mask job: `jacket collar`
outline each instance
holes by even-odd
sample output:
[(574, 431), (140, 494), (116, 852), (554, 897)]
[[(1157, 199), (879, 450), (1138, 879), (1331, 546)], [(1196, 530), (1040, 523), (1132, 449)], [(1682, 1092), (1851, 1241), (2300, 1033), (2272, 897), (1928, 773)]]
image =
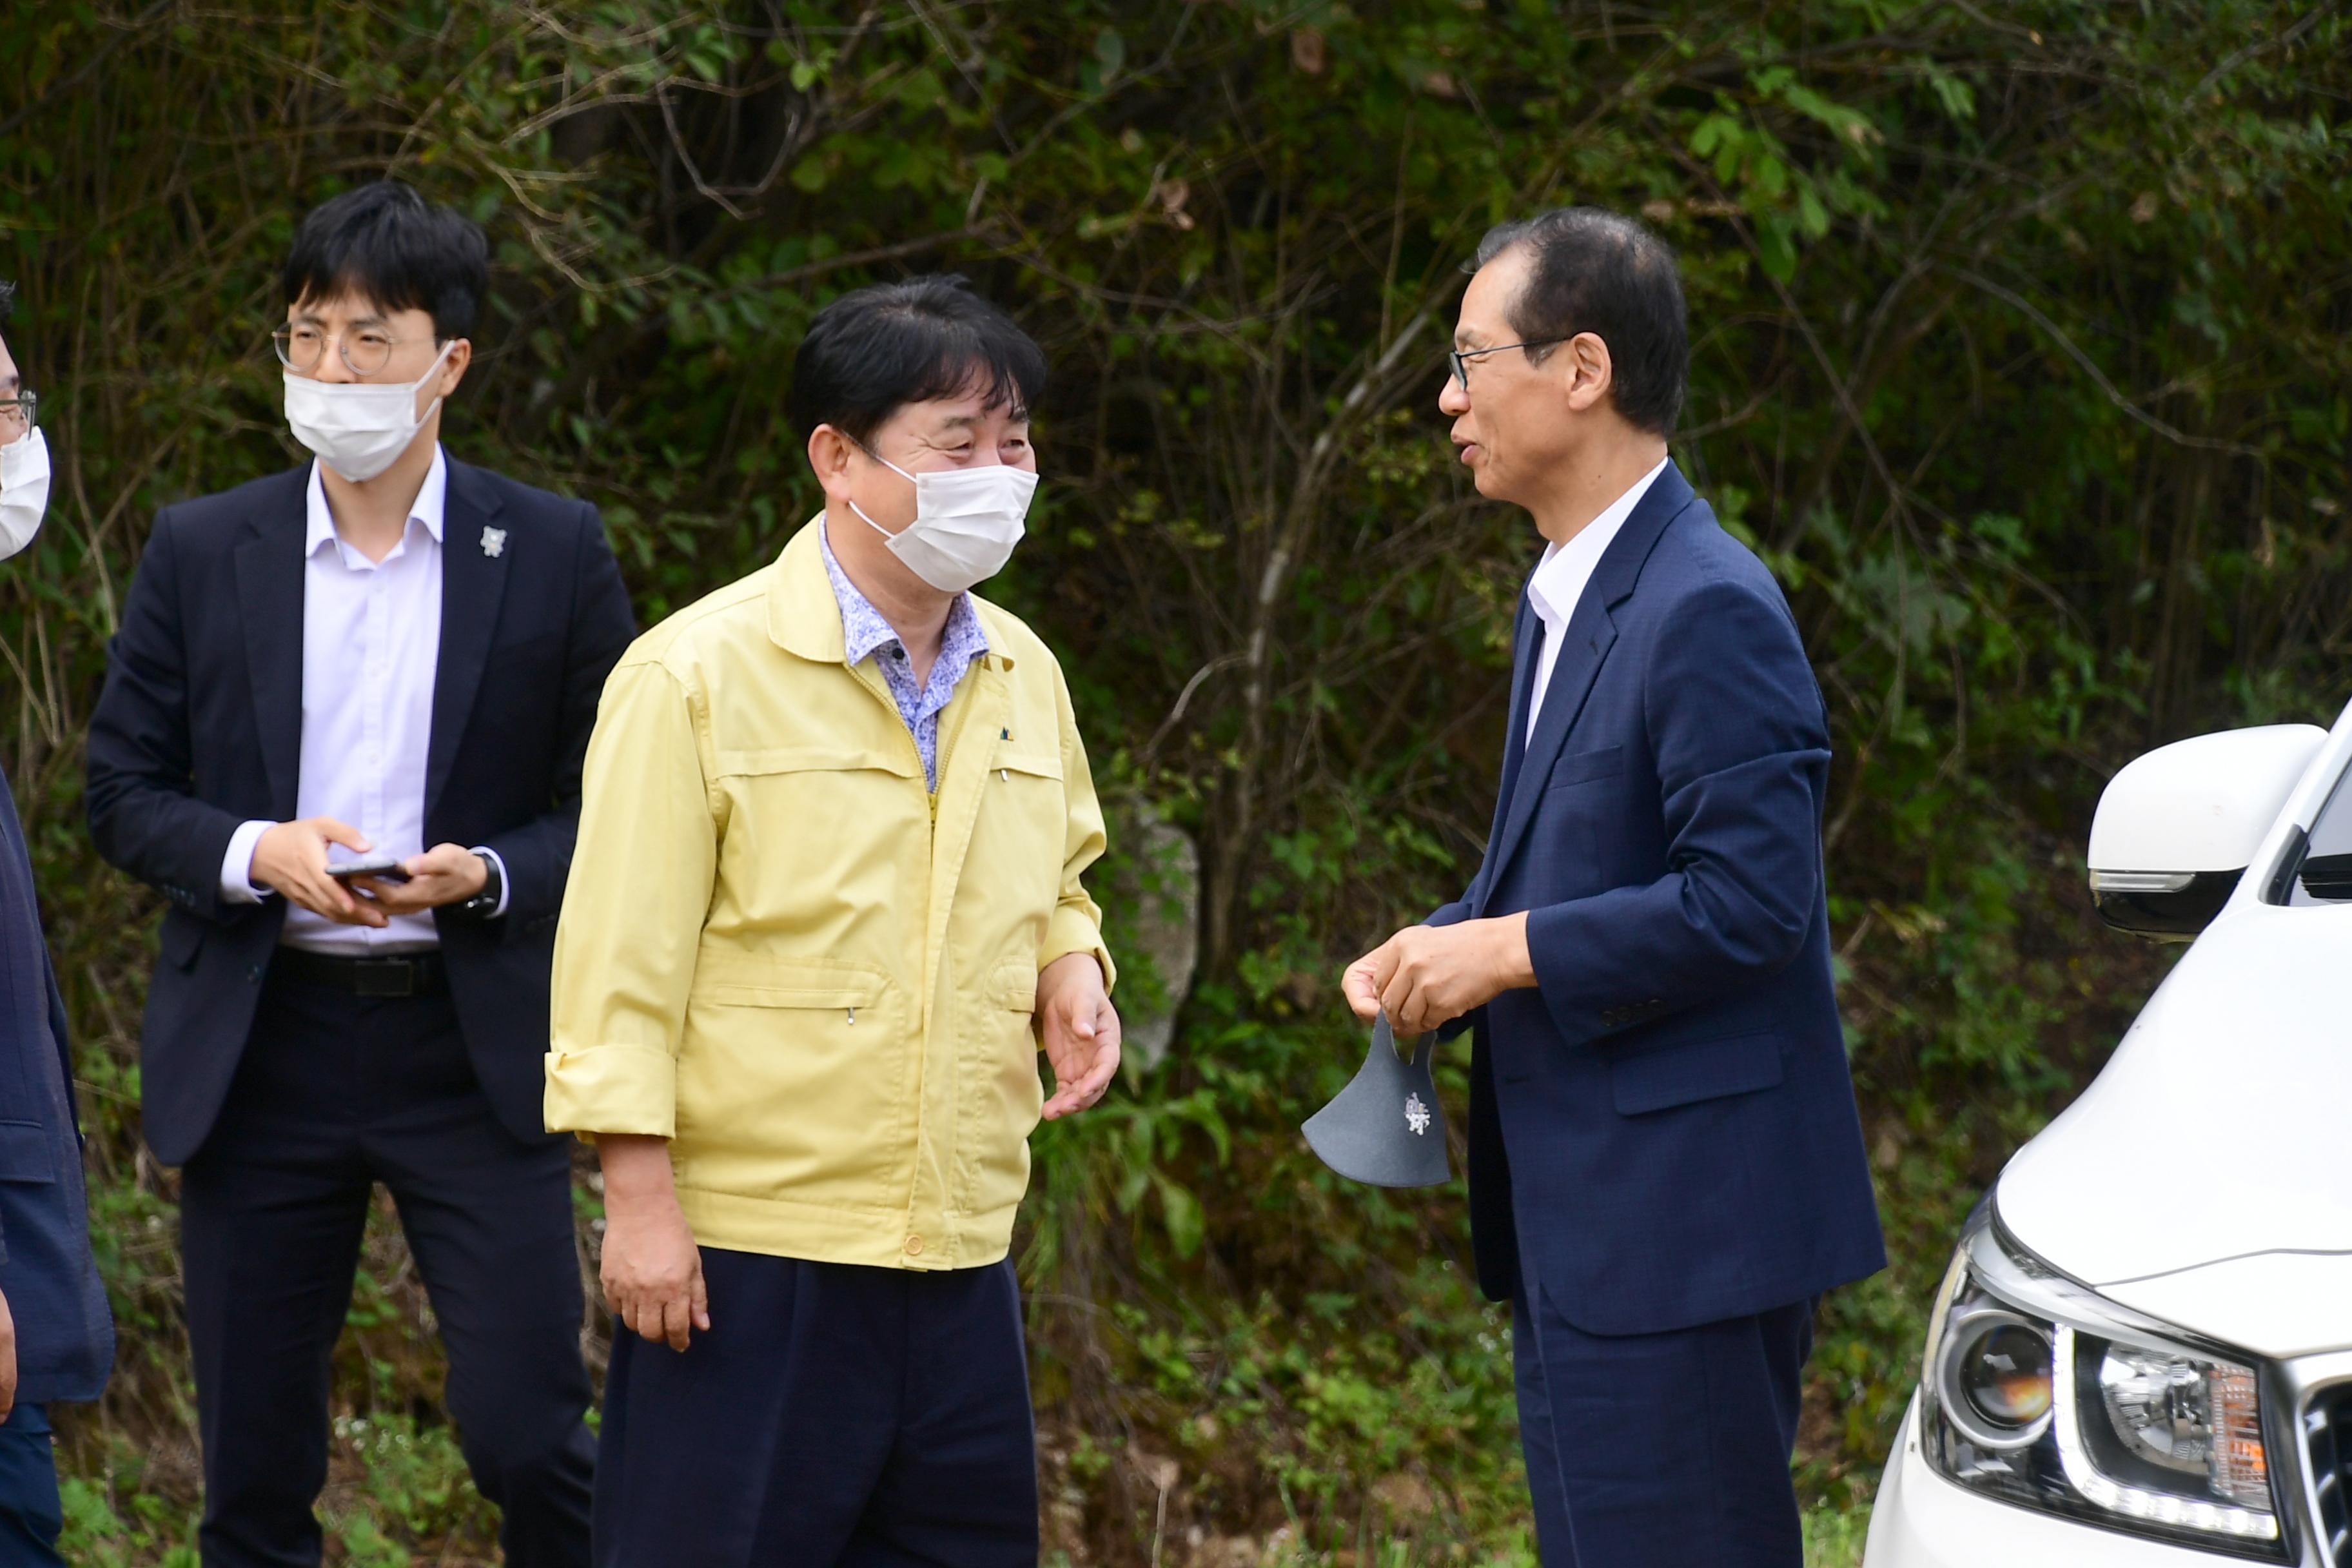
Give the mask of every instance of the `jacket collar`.
[(503, 533), (497, 535), (492, 554), (491, 521), (503, 510), (500, 493), (481, 470), (451, 459), (447, 470), (444, 529), (442, 617), (431, 716), (425, 803), (425, 821), (430, 825), (486, 672), (510, 561), (523, 557), (522, 572), (544, 571), (549, 563), (530, 558), (538, 539), (525, 534), (509, 544)]
[(1607, 607), (1622, 602), (1633, 592), (1643, 565), (1668, 524), (1696, 499), (1694, 489), (1671, 458), (1628, 515), (1595, 568), (1590, 587)]
[[(794, 533), (775, 563), (767, 596), (768, 630), (771, 640), (789, 653), (815, 663), (848, 663), (842, 613), (824, 563), (821, 542), (824, 513), (820, 512)], [(974, 664), (1009, 672), (1014, 662), (1005, 651), (1011, 645), (1010, 621), (1003, 612), (974, 594), (969, 595), (989, 645), (987, 653)]]
[(250, 492), (252, 507), (246, 519), (247, 537), (233, 552), (250, 692), (273, 814), (283, 820), (294, 816), (298, 801), (307, 493), (309, 468), (302, 466), (258, 482)]

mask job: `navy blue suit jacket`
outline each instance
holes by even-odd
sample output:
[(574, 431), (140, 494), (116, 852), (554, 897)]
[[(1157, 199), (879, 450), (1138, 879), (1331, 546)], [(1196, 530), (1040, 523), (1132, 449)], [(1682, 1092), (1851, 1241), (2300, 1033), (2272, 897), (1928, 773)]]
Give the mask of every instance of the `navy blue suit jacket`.
[[(299, 758), (308, 466), (159, 511), (126, 602), (88, 741), (89, 822), (100, 853), (170, 900), (146, 1009), (142, 1054), (144, 1133), (160, 1161), (184, 1163), (208, 1135), (241, 1057), (284, 917), (283, 899), (233, 904), (219, 897), (221, 861), (239, 823), (295, 816)], [(427, 759), (424, 841), (491, 847), (507, 868), (506, 915), (484, 921), (445, 907), (435, 914), (453, 999), (475, 1070), (502, 1126), (520, 1140), (544, 1141), (542, 1104), (553, 933), (576, 836), (582, 763), (604, 679), (635, 634), (634, 616), (595, 510), (450, 459), (444, 529), (442, 614)], [(488, 526), (506, 533), (496, 556), (481, 545)]]
[(1496, 1300), (1539, 1289), (1576, 1327), (1602, 1335), (1670, 1331), (1787, 1305), (1884, 1267), (1884, 1254), (1832, 985), (1820, 833), (1830, 757), (1824, 707), (1783, 594), (1761, 562), (1727, 534), (1671, 463), (1645, 493), (1603, 555), (1568, 626), (1532, 740), (1521, 743), (1543, 625), (1521, 599), (1501, 796), (1485, 861), (1464, 898), (1432, 915), (1431, 924), (1526, 911), (1537, 986), (1506, 992), (1475, 1013), (1469, 1175), (1475, 1247), (1483, 1289)]
[(11, 793), (0, 778), (0, 1291), (6, 1299), (17, 1334), (18, 1403), (31, 1405), (96, 1400), (109, 1379), (114, 1342), (110, 1313), (89, 1246), (82, 1157), (64, 1010), (40, 926), (30, 863)]

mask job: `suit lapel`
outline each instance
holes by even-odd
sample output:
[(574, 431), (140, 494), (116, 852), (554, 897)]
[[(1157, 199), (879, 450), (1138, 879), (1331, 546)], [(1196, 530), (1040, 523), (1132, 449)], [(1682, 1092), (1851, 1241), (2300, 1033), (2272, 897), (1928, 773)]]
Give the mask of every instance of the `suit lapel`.
[(1494, 833), (1500, 833), (1503, 808), (1509, 799), (1525, 759), (1528, 737), (1528, 713), (1542, 646), (1543, 625), (1523, 586), (1514, 639), (1514, 683), (1509, 707), (1504, 761)]
[(442, 611), (433, 701), (425, 801), (425, 821), (431, 823), (485, 672), (506, 582), (509, 560), (528, 547), (527, 541), (499, 536), (499, 553), (489, 552), (490, 529), (502, 506), (498, 497), (475, 468), (448, 459), (442, 552)]
[(1528, 827), (1555, 763), (1616, 636), (1616, 626), (1590, 584), (1562, 636), (1560, 647), (1525, 756), (1510, 793), (1502, 831), (1488, 861), (1493, 869), (1488, 885), (1488, 894)]
[(1516, 784), (1524, 764), (1528, 706), (1531, 697), (1535, 672), (1541, 647), (1542, 626), (1523, 586), (1514, 633), (1513, 685), (1507, 722), (1503, 762), (1497, 800), (1481, 866), (1466, 899), (1474, 916), (1483, 912)]
[(234, 559), (245, 649), (261, 753), (274, 815), (290, 820), (298, 810), (303, 661), (303, 640), (309, 469), (297, 469), (268, 488), (248, 521), (249, 537), (236, 549)]
[[(1667, 525), (1689, 505), (1694, 492), (1670, 461), (1636, 505), (1600, 560), (1567, 626), (1534, 731), (1519, 767), (1507, 784), (1503, 825), (1487, 858), (1486, 885), (1480, 900), (1479, 914), (1534, 817), (1549, 777), (1576, 724), (1618, 632), (1610, 610), (1631, 595), (1642, 567)], [(1523, 725), (1526, 718), (1515, 708), (1515, 722)]]

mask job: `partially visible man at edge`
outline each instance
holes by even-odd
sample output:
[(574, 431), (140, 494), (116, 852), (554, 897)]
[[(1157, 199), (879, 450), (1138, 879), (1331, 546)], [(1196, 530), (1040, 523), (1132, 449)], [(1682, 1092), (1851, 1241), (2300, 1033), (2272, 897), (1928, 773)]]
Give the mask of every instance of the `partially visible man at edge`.
[[(488, 284), (487, 237), (476, 223), (394, 180), (346, 190), (302, 219), (283, 268), (278, 348), (289, 427), (313, 461), (157, 512), (126, 601), (88, 740), (89, 826), (100, 853), (167, 898), (142, 1029), (141, 1112), (156, 1158), (181, 1166), (181, 1252), (206, 1493), (197, 1540), (205, 1568), (282, 1568), (321, 1561), (316, 1499), (328, 1476), (331, 1352), (343, 1327), (373, 1187), (389, 1189), (448, 1353), (446, 1400), (477, 1487), (498, 1508), (508, 1568), (577, 1568), (587, 1560), (593, 1460), (568, 1142), (548, 1136), (538, 1117), (553, 930), (576, 830), (580, 772), (600, 687), (635, 625), (596, 510), (458, 460), (440, 441), (445, 405), (464, 381)], [(396, 864), (388, 876), (336, 874), (348, 851)]]
[(1707, 1563), (1721, 1568), (1800, 1568), (1801, 1527), (1788, 1469), (1819, 1294), (1885, 1265), (1832, 984), (1820, 833), (1830, 758), (1825, 710), (1784, 595), (1762, 563), (1721, 529), (1666, 453), (1688, 374), (1685, 311), (1673, 253), (1636, 221), (1580, 207), (1497, 226), (1486, 237), (1462, 303), (1443, 409), (1480, 494), (1526, 508), (1547, 544), (1520, 605), (1500, 795), (1483, 863), (1463, 897), (1349, 966), (1343, 985), (1360, 1016), (1383, 1009), (1407, 1033), (1468, 1019), (1475, 1029), (1469, 1140), (1473, 1245), (1486, 1293), (1512, 1302), (1520, 1422), (1541, 1554), (1549, 1568)]
[[(66, 1563), (56, 1548), (64, 1524), (47, 1406), (97, 1400), (109, 1379), (114, 1342), (110, 1313), (89, 1247), (82, 1159), (65, 1013), (41, 928), (32, 869), (11, 791), (0, 776), (0, 1563), (29, 1568)], [(44, 516), (51, 476), (46, 438), (35, 421), (36, 402), (4, 338), (0, 340), (0, 559), (17, 554), (29, 545)], [(16, 286), (0, 280), (0, 324), (10, 315)]]
[[(559, 934), (546, 1123), (593, 1137), (606, 1177), (603, 1284), (624, 1325), (609, 1367), (596, 1501), (596, 1560), (609, 1568), (762, 1568), (771, 1563), (1034, 1565), (1039, 1545), (1034, 1437), (1010, 1237), (1035, 1122), (1092, 1106), (1118, 1068), (1119, 1033), (1097, 910), (1079, 880), (1106, 839), (1067, 688), (1053, 654), (1023, 622), (968, 591), (1003, 568), (1022, 534), (1037, 468), (1027, 425), (1046, 371), (1038, 345), (956, 278), (926, 278), (851, 292), (820, 311), (799, 352), (788, 405), (826, 503), (772, 564), (668, 618), (629, 650), (606, 687), (587, 765), (581, 837)], [(1057, 1087), (1044, 1099), (1033, 1031), (1039, 1031)]]

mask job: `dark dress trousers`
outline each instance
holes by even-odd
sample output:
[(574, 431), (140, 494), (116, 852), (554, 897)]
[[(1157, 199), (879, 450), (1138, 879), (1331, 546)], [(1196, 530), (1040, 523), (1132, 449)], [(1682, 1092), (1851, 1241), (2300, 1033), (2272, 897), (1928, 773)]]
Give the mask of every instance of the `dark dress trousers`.
[(32, 870), (11, 792), (0, 778), (0, 1294), (5, 1294), (16, 1328), (18, 1380), (14, 1414), (0, 1425), (0, 1563), (57, 1563), (54, 1544), (62, 1521), (45, 1405), (97, 1399), (106, 1384), (115, 1345), (110, 1315), (89, 1243), (82, 1157), (64, 1011), (40, 926)]
[(618, 1331), (609, 1365), (595, 1503), (595, 1568), (765, 1568), (791, 1563), (850, 1568), (1034, 1568), (1040, 1555), (1034, 1437), (1017, 1282), (1013, 1261), (942, 1272), (844, 1265), (707, 1247), (701, 1252), (713, 1322), (682, 1352)]
[(307, 468), (161, 511), (127, 600), (88, 744), (90, 827), (101, 853), (169, 899), (144, 1023), (142, 1088), (146, 1135), (159, 1159), (182, 1165), (184, 1282), (205, 1445), (206, 1507), (198, 1539), (206, 1566), (318, 1563), (321, 1548), (312, 1504), (325, 1479), (330, 1356), (345, 1313), (373, 1184), (391, 1191), (450, 1355), (447, 1401), (478, 1486), (503, 1510), (505, 1560), (514, 1566), (584, 1564), (594, 1447), (583, 1421), (591, 1394), (577, 1346), (583, 1303), (572, 1229), (567, 1143), (544, 1132), (540, 1113), (552, 938), (576, 832), (581, 768), (603, 681), (635, 632), (626, 595), (594, 510), (450, 460), (442, 539), (442, 608), (425, 770), (424, 842), (489, 847), (504, 860), (509, 907), (498, 919), (436, 910), (440, 970), (413, 995), (362, 995), (278, 960), (285, 900), (235, 904), (219, 898), (220, 861), (246, 819), (290, 820), (297, 810), (302, 697)]
[(1488, 1297), (1514, 1300), (1523, 1425), (1545, 1562), (1605, 1568), (1652, 1563), (1797, 1563), (1801, 1548), (1787, 1464), (1813, 1298), (1885, 1265), (1832, 977), (1821, 834), (1830, 755), (1825, 710), (1783, 594), (1760, 561), (1727, 534), (1671, 463), (1644, 493), (1604, 552), (1568, 624), (1531, 739), (1527, 714), (1545, 626), (1522, 597), (1501, 794), (1485, 860), (1463, 899), (1431, 916), (1432, 925), (1525, 911), (1537, 986), (1506, 992), (1475, 1013), (1469, 1161), (1474, 1253)]

